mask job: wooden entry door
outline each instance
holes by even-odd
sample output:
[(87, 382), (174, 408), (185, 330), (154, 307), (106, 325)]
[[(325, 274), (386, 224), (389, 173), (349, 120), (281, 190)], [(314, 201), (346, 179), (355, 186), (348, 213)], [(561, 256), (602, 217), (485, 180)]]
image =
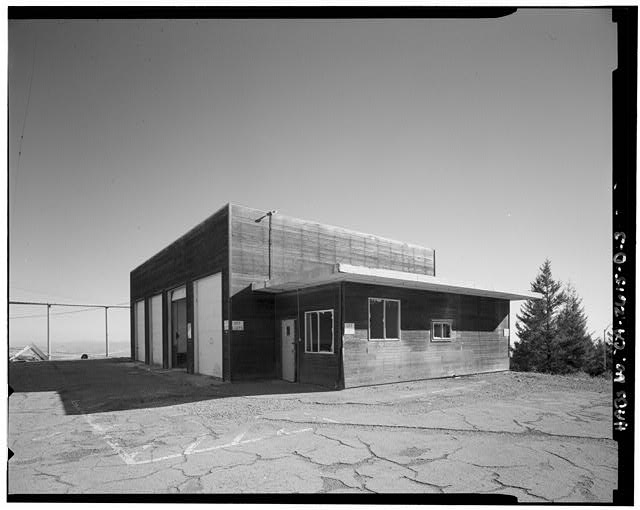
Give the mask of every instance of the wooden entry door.
[(296, 363), (295, 350), (295, 319), (287, 319), (282, 321), (281, 326), (281, 346), (282, 368), (282, 379), (292, 382), (295, 382)]
[(186, 305), (186, 299), (179, 299), (172, 302), (172, 316), (171, 320), (172, 332), (172, 367), (177, 368), (186, 368), (187, 364), (187, 328)]

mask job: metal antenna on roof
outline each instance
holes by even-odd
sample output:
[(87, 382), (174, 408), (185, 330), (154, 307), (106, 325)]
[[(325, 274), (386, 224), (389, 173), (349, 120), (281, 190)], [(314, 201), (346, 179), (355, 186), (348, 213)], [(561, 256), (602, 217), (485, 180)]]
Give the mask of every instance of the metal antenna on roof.
[(269, 218), (268, 237), (268, 279), (271, 280), (271, 252), (272, 242), (271, 238), (272, 226), (272, 216), (277, 213), (277, 210), (271, 210), (266, 213), (258, 219), (254, 220), (256, 223), (260, 223), (263, 219), (267, 217)]

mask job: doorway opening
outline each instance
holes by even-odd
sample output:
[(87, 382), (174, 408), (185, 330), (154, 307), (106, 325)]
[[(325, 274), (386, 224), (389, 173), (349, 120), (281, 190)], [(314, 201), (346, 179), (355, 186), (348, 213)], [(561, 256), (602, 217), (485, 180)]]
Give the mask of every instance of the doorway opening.
[(169, 368), (174, 368), (187, 369), (187, 317), (186, 294), (186, 287), (180, 287), (169, 292), (169, 304), (170, 308), (169, 313), (170, 322), (169, 327), (169, 348), (170, 352), (169, 361)]

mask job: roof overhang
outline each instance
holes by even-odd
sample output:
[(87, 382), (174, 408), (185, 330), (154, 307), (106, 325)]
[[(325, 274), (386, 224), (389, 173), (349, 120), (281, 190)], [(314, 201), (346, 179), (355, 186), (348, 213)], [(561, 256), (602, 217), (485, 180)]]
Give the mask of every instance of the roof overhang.
[(440, 292), (487, 297), (509, 300), (517, 300), (538, 299), (543, 296), (537, 292), (508, 290), (499, 290), (485, 286), (478, 286), (473, 283), (455, 282), (421, 274), (382, 269), (378, 269), (341, 263), (313, 270), (284, 278), (278, 278), (252, 284), (252, 291), (271, 293), (281, 293), (338, 282), (350, 282)]

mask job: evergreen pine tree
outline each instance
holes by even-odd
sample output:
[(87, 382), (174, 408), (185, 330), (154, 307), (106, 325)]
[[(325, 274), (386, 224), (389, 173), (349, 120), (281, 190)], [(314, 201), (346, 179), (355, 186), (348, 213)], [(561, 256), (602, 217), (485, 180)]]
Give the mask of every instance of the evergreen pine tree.
[(595, 343), (593, 354), (587, 364), (585, 371), (592, 376), (602, 375), (608, 372), (609, 374), (612, 370), (612, 353), (613, 349), (610, 337), (604, 340), (600, 339)]
[(568, 285), (565, 293), (565, 302), (557, 317), (557, 334), (555, 338), (555, 354), (550, 368), (552, 373), (570, 373), (580, 371), (587, 372), (596, 355), (594, 343), (586, 328), (587, 321), (581, 299), (572, 286)]
[(517, 317), (516, 329), (520, 341), (514, 346), (512, 353), (511, 368), (515, 370), (547, 372), (553, 370), (554, 342), (557, 331), (557, 314), (564, 301), (564, 295), (561, 289), (561, 283), (554, 280), (552, 276), (550, 260), (546, 259), (541, 267), (539, 273), (531, 285), (531, 290), (542, 294), (542, 299), (531, 299), (526, 301)]

